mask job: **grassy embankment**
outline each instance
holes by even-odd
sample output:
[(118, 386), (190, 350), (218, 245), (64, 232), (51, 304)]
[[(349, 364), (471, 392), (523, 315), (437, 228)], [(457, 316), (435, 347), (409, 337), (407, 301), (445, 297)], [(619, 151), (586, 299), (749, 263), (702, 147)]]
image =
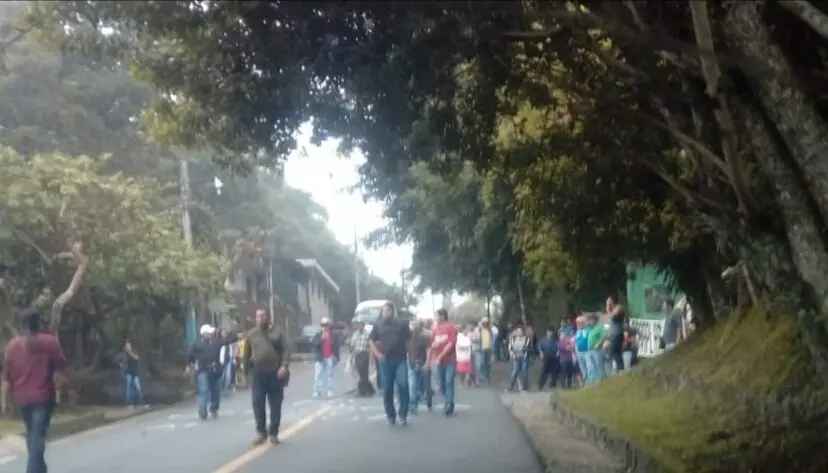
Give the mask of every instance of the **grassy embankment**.
[(560, 398), (569, 406), (631, 441), (673, 473), (815, 473), (828, 471), (828, 390), (814, 381), (807, 352), (799, 341), (798, 331), (790, 321), (779, 316), (767, 321), (764, 314), (750, 313), (703, 333), (697, 334), (677, 349), (652, 360), (644, 361), (639, 367), (624, 375), (611, 378), (596, 387), (563, 393)]

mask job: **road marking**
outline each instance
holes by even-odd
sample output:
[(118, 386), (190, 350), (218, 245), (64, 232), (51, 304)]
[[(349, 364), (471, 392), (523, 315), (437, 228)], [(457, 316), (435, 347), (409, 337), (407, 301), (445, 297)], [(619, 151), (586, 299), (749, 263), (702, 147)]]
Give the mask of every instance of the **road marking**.
[[(265, 444), (255, 447), (214, 471), (213, 473), (235, 473), (248, 464), (268, 451), (273, 445), (266, 443)], [(291, 425), (279, 435), (279, 440), (285, 440), (295, 435), (326, 414), (330, 411), (330, 407), (325, 407), (321, 408), (308, 416)]]
[(200, 422), (190, 422), (183, 425), (183, 428), (186, 429), (192, 428), (200, 424), (198, 423)]
[(146, 432), (165, 431), (171, 431), (176, 429), (176, 425), (172, 423), (165, 423), (167, 424), (162, 424), (151, 426), (148, 427), (144, 429)]
[(17, 456), (4, 456), (0, 457), (0, 465), (4, 465), (13, 461), (17, 459), (19, 457)]

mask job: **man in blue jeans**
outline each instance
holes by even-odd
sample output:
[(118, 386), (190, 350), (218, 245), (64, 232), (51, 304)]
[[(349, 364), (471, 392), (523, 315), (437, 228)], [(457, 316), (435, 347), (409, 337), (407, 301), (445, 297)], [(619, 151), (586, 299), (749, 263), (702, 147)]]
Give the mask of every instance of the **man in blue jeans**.
[(188, 355), (188, 364), (195, 367), (198, 417), (203, 420), (207, 420), (208, 411), (213, 418), (217, 418), (220, 405), (221, 387), (221, 381), (223, 370), (220, 356), (222, 347), (227, 344), (236, 342), (239, 334), (230, 334), (221, 338), (216, 336), (217, 329), (206, 323), (200, 329), (201, 340), (191, 346)]
[[(392, 303), (388, 302), (383, 307), (383, 313), (381, 319), (374, 325), (369, 338), (371, 349), (378, 362), (378, 377), (381, 375), (384, 383), (382, 388), (385, 412), (390, 425), (395, 425), (398, 416), (401, 425), (406, 425), (409, 405), (408, 368), (407, 355), (410, 347), (411, 333), (408, 322), (395, 317), (395, 309)], [(399, 401), (399, 409), (395, 411), (394, 400), (394, 391), (396, 385)]]
[(9, 410), (9, 395), (13, 393), (14, 399), (20, 407), (26, 431), (26, 440), (28, 455), (26, 473), (47, 473), (45, 458), (46, 439), (56, 399), (55, 374), (66, 370), (66, 360), (58, 341), (54, 335), (41, 331), (41, 315), (37, 309), (26, 309), (21, 314), (22, 332), (18, 334), (7, 344), (4, 354), (2, 389), (2, 413), (7, 414)]
[(430, 377), (426, 377), (429, 372), (426, 364), (428, 351), (430, 344), (430, 336), (426, 333), (422, 322), (418, 321), (412, 323), (412, 340), (410, 344), (408, 381), (409, 379), (410, 407), (409, 412), (413, 415), (417, 415), (418, 405), (420, 400), (424, 400), (428, 409), (431, 410), (431, 395), (430, 397), (431, 384)]
[(448, 321), (448, 312), (441, 308), (436, 313), (437, 323), (432, 330), (431, 337), (431, 345), (428, 357), (428, 363), (436, 377), (440, 391), (444, 399), (444, 412), (446, 416), (450, 416), (454, 413), (455, 401), (454, 381), (456, 374), (456, 354), (455, 350), (457, 339), (457, 328)]

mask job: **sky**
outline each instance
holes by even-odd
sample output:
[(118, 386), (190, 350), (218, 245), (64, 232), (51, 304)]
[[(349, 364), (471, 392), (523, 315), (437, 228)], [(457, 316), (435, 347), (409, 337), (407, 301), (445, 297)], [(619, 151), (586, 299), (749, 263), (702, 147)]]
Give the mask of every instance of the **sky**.
[[(341, 243), (353, 246), (356, 232), (361, 258), (372, 272), (390, 284), (401, 282), (401, 270), (410, 266), (412, 250), (410, 245), (394, 245), (378, 249), (367, 249), (361, 240), (370, 232), (385, 225), (382, 205), (374, 201), (365, 202), (360, 192), (351, 193), (349, 188), (359, 182), (358, 168), (364, 161), (364, 157), (356, 151), (349, 157), (340, 157), (336, 151), (337, 141), (329, 140), (317, 147), (310, 143), (311, 126), (305, 125), (297, 136), (298, 150), (289, 157), (285, 165), (285, 178), (287, 185), (309, 192), (316, 201), (328, 210), (328, 226)], [(425, 294), (414, 312), (419, 316), (428, 317), (433, 312), (431, 294)], [(356, 290), (353, 288), (342, 288), (342, 290)], [(439, 304), (439, 296), (435, 303)]]

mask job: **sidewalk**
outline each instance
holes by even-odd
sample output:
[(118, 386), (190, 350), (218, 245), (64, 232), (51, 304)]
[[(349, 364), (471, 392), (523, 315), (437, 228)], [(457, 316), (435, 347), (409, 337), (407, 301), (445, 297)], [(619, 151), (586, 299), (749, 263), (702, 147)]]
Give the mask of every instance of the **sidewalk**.
[(515, 417), (523, 426), (547, 472), (562, 473), (615, 473), (623, 470), (623, 463), (602, 452), (595, 444), (585, 439), (559, 421), (552, 413), (549, 392), (525, 392), (521, 393), (505, 393), (501, 395), (501, 400), (512, 412)]

